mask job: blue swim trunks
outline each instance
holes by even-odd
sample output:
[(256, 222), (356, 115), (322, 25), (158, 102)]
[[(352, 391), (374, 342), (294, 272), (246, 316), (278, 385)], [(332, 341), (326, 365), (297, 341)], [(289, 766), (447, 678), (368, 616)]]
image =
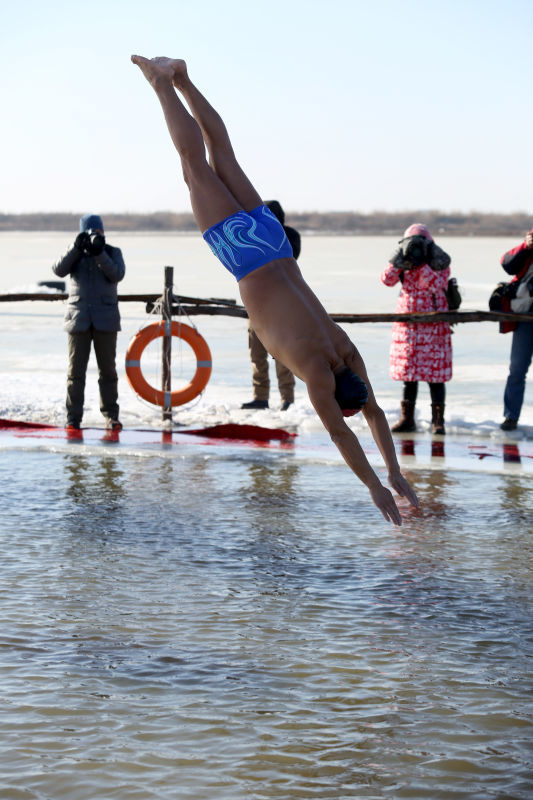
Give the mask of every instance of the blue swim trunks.
[(268, 207), (262, 205), (249, 212), (239, 211), (203, 232), (203, 237), (215, 255), (239, 282), (247, 274), (272, 261), (293, 256), (292, 248), (281, 224)]

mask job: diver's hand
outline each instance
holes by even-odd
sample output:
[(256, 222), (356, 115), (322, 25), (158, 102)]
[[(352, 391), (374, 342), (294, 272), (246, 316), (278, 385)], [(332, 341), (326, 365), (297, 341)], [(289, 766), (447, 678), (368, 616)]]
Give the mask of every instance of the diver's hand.
[(419, 507), (419, 502), (416, 494), (404, 476), (399, 471), (394, 473), (389, 473), (389, 482), (391, 486), (400, 496), (405, 498), (413, 506), (417, 508)]
[(389, 521), (398, 526), (401, 526), (402, 522), (401, 516), (392, 494), (388, 489), (381, 484), (378, 485), (368, 490), (375, 505), (381, 512), (384, 518)]

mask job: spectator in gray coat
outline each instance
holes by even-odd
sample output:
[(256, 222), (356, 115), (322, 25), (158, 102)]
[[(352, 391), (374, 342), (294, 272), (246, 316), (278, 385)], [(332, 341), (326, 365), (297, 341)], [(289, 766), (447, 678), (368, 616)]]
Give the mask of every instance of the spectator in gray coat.
[(118, 378), (115, 365), (117, 333), (120, 329), (120, 316), (118, 307), (117, 284), (124, 278), (125, 266), (121, 250), (106, 243), (102, 218), (94, 214), (86, 214), (80, 220), (80, 231), (73, 245), (53, 267), (54, 273), (61, 278), (70, 275), (70, 289), (64, 324), (68, 337), (69, 364), (68, 368), (66, 405), (67, 413), (67, 429), (76, 430), (80, 428), (83, 415), (86, 372), (92, 343), (94, 348), (99, 374), (100, 409), (106, 420), (106, 426), (115, 430), (120, 430), (118, 398)]

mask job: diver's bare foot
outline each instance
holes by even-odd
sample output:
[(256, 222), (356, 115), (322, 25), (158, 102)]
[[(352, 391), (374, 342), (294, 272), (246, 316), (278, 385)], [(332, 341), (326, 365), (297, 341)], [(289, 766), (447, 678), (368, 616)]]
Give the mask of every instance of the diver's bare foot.
[(189, 80), (187, 70), (186, 62), (182, 59), (171, 59), (170, 62), (172, 67), (174, 71), (174, 76), (173, 80), (174, 86), (178, 89), (183, 89), (185, 85)]
[(150, 84), (155, 88), (157, 84), (172, 82), (174, 77), (174, 71), (173, 64), (174, 60), (166, 57), (158, 57), (150, 59), (137, 55), (131, 55), (131, 61), (139, 67)]

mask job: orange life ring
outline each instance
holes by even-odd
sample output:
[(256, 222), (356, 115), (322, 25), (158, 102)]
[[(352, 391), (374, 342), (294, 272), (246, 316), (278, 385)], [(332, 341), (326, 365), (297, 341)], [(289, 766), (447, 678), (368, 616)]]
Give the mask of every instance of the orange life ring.
[(131, 387), (140, 397), (150, 403), (164, 407), (172, 407), (182, 405), (192, 400), (202, 392), (209, 380), (212, 368), (212, 359), (210, 350), (206, 341), (195, 329), (185, 324), (174, 321), (170, 323), (170, 334), (182, 339), (190, 345), (196, 355), (197, 363), (197, 369), (190, 383), (182, 389), (168, 393), (153, 387), (147, 382), (142, 373), (140, 363), (142, 354), (147, 345), (154, 339), (165, 336), (165, 327), (169, 322), (162, 321), (158, 323), (153, 323), (140, 330), (131, 340), (126, 353), (126, 376)]

